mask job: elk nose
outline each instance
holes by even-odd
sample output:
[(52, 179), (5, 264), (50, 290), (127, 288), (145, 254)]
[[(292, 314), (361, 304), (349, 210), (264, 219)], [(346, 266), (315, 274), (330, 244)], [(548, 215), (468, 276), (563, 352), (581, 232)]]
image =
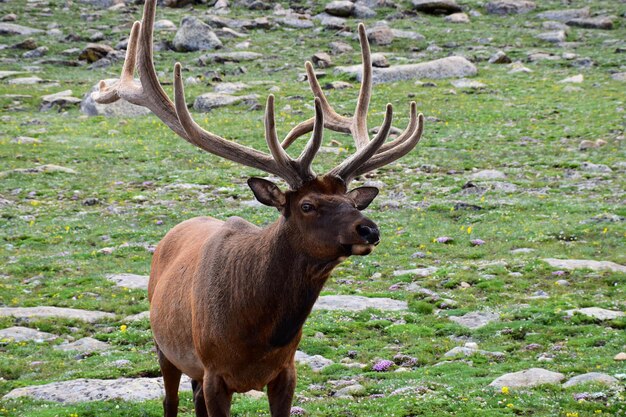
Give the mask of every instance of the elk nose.
[(380, 240), (380, 236), (379, 231), (377, 227), (372, 227), (361, 224), (357, 226), (357, 232), (360, 236), (366, 240), (368, 244), (372, 244), (377, 245)]

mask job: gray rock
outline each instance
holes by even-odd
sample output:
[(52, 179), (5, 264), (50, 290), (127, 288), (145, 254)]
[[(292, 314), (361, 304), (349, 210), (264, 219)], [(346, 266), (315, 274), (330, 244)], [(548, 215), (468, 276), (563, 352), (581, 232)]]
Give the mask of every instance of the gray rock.
[(361, 311), (370, 308), (381, 310), (396, 311), (400, 311), (408, 309), (408, 304), (404, 301), (400, 301), (387, 298), (371, 298), (360, 296), (340, 295), (320, 296), (312, 309), (317, 310), (334, 310), (357, 311)]
[(566, 40), (566, 36), (565, 31), (561, 30), (555, 30), (557, 31), (553, 31), (541, 33), (535, 36), (536, 38), (547, 42), (554, 43), (561, 43), (565, 41)]
[(398, 270), (393, 272), (393, 276), (397, 276), (410, 275), (421, 277), (427, 277), (431, 275), (437, 271), (437, 268), (433, 267), (427, 267), (423, 268), (419, 268), (407, 270)]
[(347, 82), (341, 81), (332, 81), (332, 82), (325, 84), (324, 87), (326, 89), (334, 89), (339, 90), (344, 89), (351, 88), (354, 86), (353, 85)]
[[(124, 117), (136, 117), (150, 114), (152, 112), (147, 108), (130, 103), (124, 100), (118, 100), (115, 102), (108, 104), (104, 104), (96, 103), (91, 94), (100, 90), (98, 84), (97, 84), (92, 87), (91, 91), (84, 96), (81, 105), (81, 111), (88, 116)], [(109, 86), (118, 81), (117, 79), (107, 79), (103, 81)]]
[(62, 351), (74, 351), (79, 352), (85, 354), (89, 354), (95, 352), (108, 350), (112, 347), (106, 343), (90, 337), (85, 337), (71, 343), (65, 343), (60, 345), (54, 346), (54, 349)]
[(309, 355), (304, 352), (300, 351), (296, 351), (295, 356), (295, 361), (300, 364), (309, 366), (314, 372), (318, 372), (329, 366), (335, 363), (331, 360), (326, 358), (320, 355)]
[(564, 33), (568, 33), (569, 29), (569, 26), (568, 26), (564, 23), (557, 21), (546, 21), (542, 23), (542, 28), (549, 30), (560, 30), (566, 32)]
[(342, 30), (347, 27), (347, 20), (344, 18), (329, 15), (328, 13), (321, 13), (314, 16), (314, 19), (319, 21), (321, 25), (330, 30)]
[(342, 398), (351, 398), (355, 396), (365, 395), (366, 391), (365, 387), (358, 383), (356, 384), (349, 385), (340, 389), (333, 394), (333, 397)]
[(223, 83), (219, 83), (214, 86), (214, 91), (218, 93), (231, 94), (241, 91), (250, 87), (248, 85), (242, 82), (225, 82)]
[(367, 19), (372, 18), (376, 16), (376, 11), (365, 5), (357, 2), (356, 4), (355, 2), (354, 8), (352, 12), (352, 16), (358, 19)]
[(444, 354), (444, 357), (452, 357), (465, 356), (480, 355), (494, 358), (500, 360), (504, 358), (505, 354), (502, 352), (493, 352), (489, 351), (481, 350), (476, 347), (469, 346), (468, 345), (462, 347), (460, 346), (455, 347)]
[(372, 66), (378, 68), (388, 68), (390, 65), (385, 55), (381, 53), (373, 53), (372, 55), (371, 53), (371, 58)]
[(24, 74), (24, 72), (22, 71), (0, 71), (0, 80), (11, 77), (15, 75)]
[(222, 48), (222, 43), (214, 32), (212, 31), (210, 26), (193, 16), (187, 16), (182, 19), (181, 24), (173, 40), (173, 45), (175, 50), (181, 52), (185, 52), (203, 50), (213, 50)]
[(335, 41), (330, 43), (329, 46), (332, 55), (337, 55), (354, 51), (353, 50), (353, 47), (350, 45), (344, 42), (339, 41)]
[(332, 60), (329, 54), (324, 52), (317, 52), (319, 53), (315, 53), (312, 57), (312, 61), (315, 66), (321, 69), (327, 68), (331, 66), (332, 64)]
[(621, 72), (617, 73), (611, 74), (611, 78), (617, 81), (626, 82), (626, 72)]
[(140, 313), (125, 317), (123, 321), (126, 323), (134, 322), (149, 319), (150, 317), (150, 313), (149, 311), (145, 311)]
[(511, 58), (503, 51), (498, 51), (490, 57), (488, 61), (489, 63), (494, 64), (508, 64), (512, 62)]
[(250, 100), (257, 100), (259, 96), (255, 94), (240, 96), (234, 96), (222, 93), (205, 93), (196, 98), (193, 106), (196, 111), (207, 112), (215, 108), (222, 107)]
[(421, 287), (418, 283), (412, 282), (403, 289), (407, 292), (421, 294), (429, 298), (434, 301), (438, 301), (442, 298), (439, 294), (433, 291), (426, 288)]
[(10, 35), (8, 36), (17, 35), (30, 35), (39, 33), (43, 32), (42, 30), (28, 27), (12, 23), (0, 22), (0, 35)]
[(619, 311), (609, 310), (601, 308), (595, 307), (584, 308), (567, 310), (565, 312), (568, 316), (572, 316), (576, 313), (579, 313), (589, 317), (595, 318), (602, 321), (607, 320), (613, 320), (622, 317), (626, 316), (626, 313)]
[(460, 12), (462, 11), (461, 7), (453, 0), (412, 0), (412, 4), (414, 9), (423, 13), (439, 15), (443, 14), (447, 15)]
[(485, 88), (486, 86), (484, 83), (473, 80), (466, 79), (464, 78), (463, 78), (451, 81), (451, 83), (455, 88), (464, 89), (468, 89), (477, 90)]
[(325, 12), (333, 16), (348, 17), (352, 15), (354, 8), (354, 3), (350, 1), (346, 0), (335, 0), (337, 1), (332, 1), (326, 4), (325, 8)]
[(120, 274), (110, 274), (106, 276), (107, 280), (114, 282), (116, 286), (133, 289), (147, 289), (148, 286), (149, 276), (132, 274), (126, 273)]
[(481, 170), (470, 175), (470, 180), (494, 180), (503, 179), (507, 177), (503, 172), (496, 170)]
[[(115, 400), (130, 401), (138, 401), (155, 400), (162, 397), (164, 391), (162, 378), (121, 378), (110, 380), (84, 379), (71, 380), (15, 389), (2, 398), (7, 399), (14, 399), (27, 396), (38, 400), (65, 403), (77, 403), (81, 402)], [(191, 387), (188, 377), (184, 377), (179, 390), (190, 391)]]
[(617, 272), (626, 273), (626, 266), (618, 264), (613, 262), (607, 261), (584, 260), (570, 259), (562, 259), (546, 258), (542, 260), (555, 268), (571, 270), (578, 269), (588, 269), (596, 271), (607, 270)]
[(529, 12), (535, 9), (536, 5), (533, 1), (527, 0), (495, 0), (488, 2), (485, 6), (486, 11), (490, 14), (500, 15), (519, 14), (524, 14)]
[(22, 55), (25, 59), (38, 58), (42, 57), (48, 53), (49, 48), (45, 46), (41, 46), (26, 52)]
[(606, 165), (602, 164), (595, 164), (588, 162), (583, 162), (583, 163), (580, 169), (586, 172), (605, 173), (609, 173), (613, 172), (611, 168)]
[(466, 314), (462, 316), (453, 316), (447, 317), (452, 321), (460, 325), (471, 329), (475, 329), (480, 328), (488, 324), (499, 320), (499, 314), (490, 312), (472, 312)]
[(153, 27), (155, 31), (169, 31), (174, 32), (177, 30), (177, 26), (171, 21), (166, 19), (156, 20)]
[(563, 388), (568, 388), (570, 387), (588, 383), (594, 383), (601, 384), (609, 386), (619, 384), (619, 380), (614, 377), (604, 373), (594, 372), (582, 374), (571, 378), (563, 384)]
[(419, 42), (426, 40), (424, 36), (416, 32), (397, 29), (391, 29), (392, 34), (393, 33), (394, 38), (408, 39)]
[(211, 63), (239, 62), (256, 60), (264, 56), (259, 53), (243, 51), (237, 52), (230, 52), (212, 53), (203, 55), (198, 58), (199, 65), (205, 66)]
[(11, 142), (14, 143), (30, 145), (31, 144), (39, 143), (42, 142), (38, 139), (30, 137), (23, 136), (19, 136), (12, 139)]
[(569, 26), (584, 28), (589, 29), (594, 29), (611, 30), (614, 26), (614, 22), (615, 18), (612, 16), (597, 16), (599, 17), (580, 18), (570, 19), (565, 23)]
[(445, 17), (444, 21), (448, 22), (449, 23), (461, 24), (470, 22), (469, 16), (465, 13), (459, 12), (461, 13), (454, 13), (449, 15)]
[[(477, 67), (463, 57), (457, 56), (453, 56), (417, 64), (411, 64), (392, 66), (388, 68), (373, 68), (373, 83), (380, 83), (404, 80), (417, 80), (425, 78), (435, 79), (450, 78), (458, 78), (476, 75), (477, 71)], [(360, 82), (362, 69), (360, 65), (345, 67), (336, 67), (335, 72), (340, 73), (344, 73), (356, 77)]]
[(536, 18), (547, 20), (552, 20), (562, 22), (566, 22), (572, 19), (585, 18), (590, 16), (590, 11), (589, 7), (582, 7), (584, 8), (576, 9), (552, 10), (547, 11), (537, 14)]
[(527, 370), (506, 374), (499, 377), (489, 384), (491, 387), (501, 388), (505, 386), (512, 388), (522, 388), (533, 387), (545, 384), (557, 384), (566, 377), (563, 374), (540, 368), (532, 368)]
[(394, 33), (389, 27), (380, 25), (382, 26), (376, 26), (367, 30), (367, 36), (370, 43), (374, 45), (384, 46), (392, 43), (394, 38)]
[(60, 109), (64, 109), (72, 106), (76, 106), (80, 104), (82, 100), (79, 98), (72, 96), (72, 90), (66, 90), (54, 94), (46, 95), (42, 97), (42, 104), (39, 111), (47, 111), (55, 107)]
[(41, 342), (51, 340), (58, 338), (56, 335), (48, 333), (25, 327), (17, 326), (7, 328), (0, 330), (0, 341), (8, 341), (19, 342), (30, 341)]
[(571, 83), (578, 84), (583, 82), (584, 80), (584, 76), (581, 74), (577, 74), (577, 75), (560, 80), (559, 83)]
[(300, 29), (306, 29), (314, 27), (314, 23), (310, 19), (308, 16), (297, 14), (288, 14), (288, 15), (276, 19), (276, 22), (280, 23), (286, 26), (295, 28)]
[(83, 310), (77, 309), (55, 307), (45, 306), (39, 307), (0, 307), (0, 317), (12, 317), (24, 319), (39, 318), (57, 318), (74, 319), (92, 323), (102, 320), (115, 318), (115, 314), (104, 312)]
[(44, 81), (44, 80), (38, 77), (34, 76), (30, 77), (23, 77), (11, 79), (6, 82), (10, 85), (32, 85), (45, 82)]
[(12, 22), (17, 21), (17, 15), (14, 13), (9, 13), (1, 17), (0, 20), (0, 21), (5, 22)]

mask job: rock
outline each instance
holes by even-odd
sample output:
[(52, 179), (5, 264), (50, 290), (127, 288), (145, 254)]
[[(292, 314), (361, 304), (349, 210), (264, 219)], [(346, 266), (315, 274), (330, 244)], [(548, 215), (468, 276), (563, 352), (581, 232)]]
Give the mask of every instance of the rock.
[(451, 83), (455, 88), (464, 89), (470, 89), (477, 90), (485, 88), (486, 86), (485, 84), (480, 82), (463, 78), (451, 81)]
[(0, 317), (13, 317), (22, 319), (41, 318), (59, 318), (79, 320), (91, 323), (107, 319), (111, 319), (116, 316), (112, 313), (55, 307), (42, 306), (40, 307), (0, 307)]
[(325, 358), (320, 355), (315, 355), (311, 356), (301, 351), (296, 351), (295, 356), (295, 362), (304, 365), (308, 365), (314, 372), (318, 372), (329, 366), (335, 364), (332, 360)]
[(568, 259), (562, 259), (546, 258), (542, 260), (548, 263), (551, 267), (561, 269), (571, 270), (576, 269), (588, 269), (596, 271), (607, 270), (617, 272), (626, 273), (626, 266), (621, 265), (613, 262), (607, 261), (584, 260)]
[(334, 16), (343, 17), (349, 17), (353, 13), (354, 7), (354, 3), (350, 1), (346, 0), (338, 0), (336, 1), (332, 1), (326, 4), (324, 11), (330, 15)]
[(222, 82), (224, 83), (219, 83), (214, 86), (214, 91), (218, 93), (231, 94), (241, 91), (245, 89), (249, 88), (249, 86), (242, 82), (232, 82), (234, 83)]
[(545, 384), (557, 384), (566, 377), (563, 374), (540, 368), (532, 368), (527, 370), (506, 374), (496, 379), (488, 385), (498, 388), (506, 387), (513, 388), (522, 388), (533, 387)]
[(566, 35), (564, 31), (562, 30), (555, 30), (557, 31), (553, 31), (541, 33), (535, 36), (536, 38), (547, 42), (554, 43), (561, 43), (565, 41), (566, 39)]
[(588, 140), (584, 140), (580, 142), (579, 146), (579, 150), (586, 150), (594, 148), (596, 148), (596, 142)]
[[(151, 114), (151, 111), (147, 108), (130, 103), (124, 100), (118, 100), (115, 102), (108, 104), (104, 104), (96, 103), (91, 94), (100, 90), (98, 84), (97, 84), (92, 87), (91, 91), (84, 96), (80, 106), (81, 112), (89, 116), (123, 117), (136, 117)], [(117, 79), (107, 79), (103, 81), (109, 86), (118, 81)]]
[(414, 275), (412, 276), (423, 277), (427, 277), (431, 275), (437, 271), (437, 268), (433, 267), (428, 267), (424, 268), (419, 268), (407, 270), (398, 270), (393, 272), (393, 276)]
[(613, 29), (614, 23), (614, 17), (610, 16), (597, 16), (599, 17), (580, 18), (570, 19), (565, 23), (569, 26), (584, 28), (589, 29), (596, 29), (609, 30)]
[(103, 44), (91, 43), (86, 46), (81, 52), (78, 59), (87, 61), (88, 63), (92, 63), (97, 61), (105, 57), (110, 53), (114, 51), (113, 47)]
[(394, 311), (408, 310), (407, 302), (395, 300), (388, 298), (370, 298), (361, 296), (339, 295), (330, 295), (319, 297), (313, 308), (315, 310), (333, 310), (356, 311), (361, 311), (370, 308), (381, 310)]
[(572, 317), (575, 313), (579, 313), (589, 317), (595, 318), (602, 321), (607, 320), (613, 320), (622, 317), (626, 316), (626, 314), (620, 311), (616, 311), (595, 307), (584, 308), (567, 310), (565, 312), (568, 316)]
[(72, 106), (76, 106), (80, 104), (82, 100), (79, 98), (72, 96), (72, 90), (66, 90), (58, 93), (42, 96), (42, 104), (39, 111), (47, 111), (51, 109), (56, 106), (60, 109), (64, 109)]
[(328, 54), (324, 52), (318, 52), (312, 56), (312, 61), (315, 66), (321, 69), (327, 68), (331, 66), (332, 64), (332, 60), (329, 54)]
[(383, 46), (391, 44), (394, 38), (394, 34), (390, 28), (386, 26), (376, 26), (367, 30), (367, 36), (370, 43), (374, 45)]
[(476, 347), (472, 346), (471, 347), (469, 343), (462, 347), (459, 346), (455, 347), (444, 354), (444, 357), (470, 356), (477, 354), (483, 356), (492, 357), (499, 360), (503, 359), (506, 355), (502, 352), (493, 352), (489, 351), (481, 350)]
[[(78, 379), (28, 387), (18, 388), (13, 390), (2, 398), (7, 399), (13, 399), (26, 396), (39, 400), (63, 403), (77, 403), (81, 402), (115, 400), (128, 401), (141, 401), (161, 399), (164, 391), (162, 378), (121, 378), (108, 380), (86, 379)], [(179, 390), (190, 391), (191, 387), (188, 377), (184, 377)]]
[(1, 17), (0, 20), (0, 21), (5, 22), (12, 22), (17, 21), (17, 15), (14, 13), (9, 13)]
[[(470, 62), (466, 58), (458, 56), (453, 56), (422, 63), (392, 66), (388, 68), (373, 68), (373, 83), (380, 83), (414, 79), (417, 80), (425, 78), (436, 79), (474, 76), (477, 72), (477, 68)], [(360, 81), (362, 67), (359, 65), (347, 67), (336, 67), (335, 72), (340, 73), (345, 73), (349, 75), (354, 76)]]
[(480, 328), (488, 324), (499, 320), (499, 314), (490, 312), (472, 312), (466, 314), (462, 316), (449, 316), (448, 318), (452, 321), (460, 325), (471, 329), (475, 329)]
[(596, 383), (610, 386), (613, 385), (619, 384), (619, 380), (614, 377), (604, 373), (594, 372), (582, 374), (571, 378), (563, 384), (563, 388), (568, 388), (570, 387), (588, 383)]
[(222, 107), (250, 100), (257, 100), (259, 96), (255, 94), (242, 96), (234, 96), (222, 93), (205, 93), (196, 98), (193, 106), (196, 111), (207, 112), (215, 108)]
[(185, 52), (203, 50), (213, 50), (222, 48), (222, 43), (212, 30), (210, 26), (193, 16), (187, 16), (182, 19), (181, 24), (173, 40), (173, 46), (176, 51)]
[(171, 21), (166, 19), (156, 20), (153, 27), (155, 31), (169, 31), (174, 32), (177, 30), (177, 26)]
[(423, 13), (439, 15), (443, 14), (448, 15), (455, 13), (462, 12), (461, 7), (453, 0), (412, 0), (413, 9)]
[(56, 172), (71, 174), (78, 174), (75, 170), (65, 167), (52, 164), (43, 164), (45, 165), (40, 165), (30, 168), (25, 168), (15, 169), (11, 172), (20, 173), (58, 173)]
[(311, 19), (307, 16), (296, 14), (289, 14), (285, 16), (277, 19), (276, 18), (276, 22), (281, 23), (286, 26), (287, 26), (299, 29), (306, 29), (314, 27), (314, 23), (310, 20)]
[(560, 80), (559, 83), (571, 83), (578, 84), (583, 82), (584, 80), (584, 78), (582, 74), (580, 74)]
[(329, 47), (332, 55), (339, 55), (345, 53), (352, 52), (354, 48), (350, 45), (344, 42), (338, 41), (337, 41), (329, 43)]
[(626, 353), (624, 352), (619, 352), (613, 359), (616, 361), (626, 361)]
[(314, 19), (318, 20), (322, 26), (323, 26), (327, 29), (332, 30), (344, 30), (347, 26), (347, 20), (344, 18), (333, 16), (326, 13), (321, 13), (314, 16)]
[(8, 82), (9, 85), (32, 85), (45, 82), (41, 78), (34, 76), (32, 77), (25, 77), (10, 79)]
[(325, 84), (323, 88), (326, 89), (334, 89), (339, 90), (344, 89), (351, 88), (354, 86), (353, 85), (347, 82), (341, 81), (332, 81), (332, 82)]
[(494, 64), (508, 64), (512, 62), (511, 58), (503, 51), (498, 51), (490, 57), (488, 61), (489, 63)]
[(0, 69), (0, 80), (11, 77), (15, 75), (21, 74), (25, 74), (24, 73), (23, 71), (1, 71)]
[(11, 36), (16, 35), (31, 35), (43, 32), (42, 30), (28, 27), (12, 23), (0, 22), (0, 35), (7, 35)]
[(351, 398), (354, 396), (358, 396), (365, 395), (366, 391), (365, 387), (357, 383), (358, 384), (349, 385), (340, 389), (333, 394), (333, 397), (342, 398)]
[(30, 50), (26, 52), (21, 56), (24, 58), (29, 59), (34, 58), (38, 58), (42, 57), (48, 53), (49, 48), (45, 46), (41, 46), (31, 50)]
[(147, 290), (149, 278), (149, 276), (132, 274), (126, 273), (120, 274), (110, 274), (106, 276), (107, 280), (114, 282), (116, 286), (132, 289), (143, 289)]
[(465, 13), (459, 12), (461, 13), (454, 13), (449, 15), (444, 18), (444, 21), (451, 23), (459, 24), (468, 23), (470, 22), (469, 16)]
[(372, 66), (378, 68), (387, 68), (390, 66), (388, 61), (385, 55), (381, 53), (373, 53), (372, 55), (371, 53), (371, 58)]
[(588, 162), (584, 162), (581, 166), (581, 170), (586, 172), (605, 173), (609, 173), (613, 172), (611, 168), (606, 165), (602, 164), (595, 164)]
[(418, 42), (424, 41), (425, 37), (422, 35), (418, 33), (411, 31), (402, 30), (396, 29), (391, 29), (392, 33), (395, 38), (409, 39)]
[(353, 13), (352, 11), (352, 16), (358, 19), (367, 19), (372, 18), (376, 16), (376, 11), (373, 10), (369, 7), (363, 4), (357, 2), (354, 6)]
[(18, 137), (14, 138), (10, 141), (13, 143), (24, 144), (27, 144), (26, 145), (39, 143), (42, 142), (38, 139), (30, 137), (22, 136)]
[(134, 322), (144, 320), (149, 320), (150, 316), (150, 312), (149, 311), (145, 311), (140, 313), (125, 317), (123, 321), (126, 323)]
[(205, 66), (211, 63), (240, 62), (245, 61), (251, 61), (256, 60), (262, 57), (263, 55), (259, 53), (243, 51), (238, 52), (232, 52), (212, 53), (203, 55), (198, 58), (198, 65)]
[(67, 343), (55, 346), (54, 345), (54, 349), (64, 351), (74, 351), (79, 352), (85, 354), (90, 354), (94, 352), (101, 351), (110, 350), (110, 345), (90, 337), (86, 337), (76, 341), (72, 343)]
[(615, 73), (611, 74), (611, 78), (617, 81), (619, 81), (626, 82), (626, 72), (618, 72), (620, 73)]
[(527, 0), (495, 0), (488, 2), (485, 6), (487, 13), (492, 14), (503, 16), (503, 15), (516, 14), (524, 14), (529, 12), (535, 9), (536, 5), (533, 1)]
[(30, 341), (41, 342), (51, 340), (58, 338), (56, 335), (48, 333), (25, 327), (17, 326), (7, 328), (0, 330), (0, 342), (4, 342), (8, 341), (15, 342), (21, 342)]
[(493, 180), (502, 179), (506, 178), (506, 176), (503, 172), (496, 170), (482, 170), (471, 174), (469, 178), (472, 180)]
[(584, 7), (579, 9), (552, 10), (547, 11), (537, 14), (536, 17), (540, 19), (557, 21), (562, 22), (566, 22), (573, 19), (582, 18), (586, 18), (590, 16), (590, 11), (589, 7)]

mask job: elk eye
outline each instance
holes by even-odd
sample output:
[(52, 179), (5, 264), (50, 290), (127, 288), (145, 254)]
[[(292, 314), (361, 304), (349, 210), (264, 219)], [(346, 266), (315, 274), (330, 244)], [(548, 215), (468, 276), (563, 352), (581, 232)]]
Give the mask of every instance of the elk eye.
[(312, 204), (308, 203), (305, 203), (301, 205), (301, 208), (303, 212), (310, 212), (314, 210), (315, 208)]

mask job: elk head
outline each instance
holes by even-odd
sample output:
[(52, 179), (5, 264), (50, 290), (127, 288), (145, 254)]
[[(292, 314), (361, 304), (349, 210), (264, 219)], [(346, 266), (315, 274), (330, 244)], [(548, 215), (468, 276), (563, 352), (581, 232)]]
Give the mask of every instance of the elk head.
[[(410, 103), (410, 119), (407, 127), (396, 139), (386, 142), (392, 122), (392, 106), (388, 103), (383, 123), (375, 136), (370, 140), (367, 124), (367, 115), (372, 89), (372, 69), (369, 45), (363, 24), (359, 24), (358, 30), (363, 60), (362, 81), (354, 115), (349, 117), (337, 114), (326, 99), (310, 62), (306, 62), (305, 66), (310, 86), (315, 98), (315, 116), (295, 126), (280, 144), (275, 127), (274, 98), (271, 94), (267, 100), (265, 116), (265, 135), (270, 155), (228, 140), (203, 129), (192, 118), (186, 105), (180, 62), (174, 65), (174, 103), (169, 99), (158, 80), (153, 62), (152, 49), (152, 32), (155, 16), (155, 1), (146, 1), (142, 22), (135, 22), (129, 40), (126, 57), (120, 80), (108, 87), (101, 81), (100, 91), (94, 94), (95, 101), (102, 103), (110, 103), (121, 98), (149, 109), (177, 134), (190, 143), (208, 152), (247, 166), (253, 167), (282, 178), (289, 186), (288, 191), (282, 191), (272, 182), (252, 177), (248, 182), (255, 196), (261, 203), (275, 207), (281, 212), (287, 227), (292, 228), (294, 243), (307, 250), (311, 256), (320, 259), (336, 259), (351, 255), (367, 255), (379, 241), (379, 233), (377, 225), (359, 212), (368, 206), (379, 192), (373, 187), (361, 187), (349, 191), (349, 183), (357, 176), (388, 164), (407, 154), (419, 142), (423, 129), (423, 115), (417, 114), (415, 102)], [(322, 133), (324, 128), (343, 133), (350, 133), (354, 139), (356, 152), (326, 174), (319, 176), (312, 170), (311, 164), (322, 142)], [(293, 141), (312, 131), (310, 139), (298, 159), (291, 158), (286, 151)], [(136, 65), (139, 71), (140, 83), (135, 83), (133, 76)]]

